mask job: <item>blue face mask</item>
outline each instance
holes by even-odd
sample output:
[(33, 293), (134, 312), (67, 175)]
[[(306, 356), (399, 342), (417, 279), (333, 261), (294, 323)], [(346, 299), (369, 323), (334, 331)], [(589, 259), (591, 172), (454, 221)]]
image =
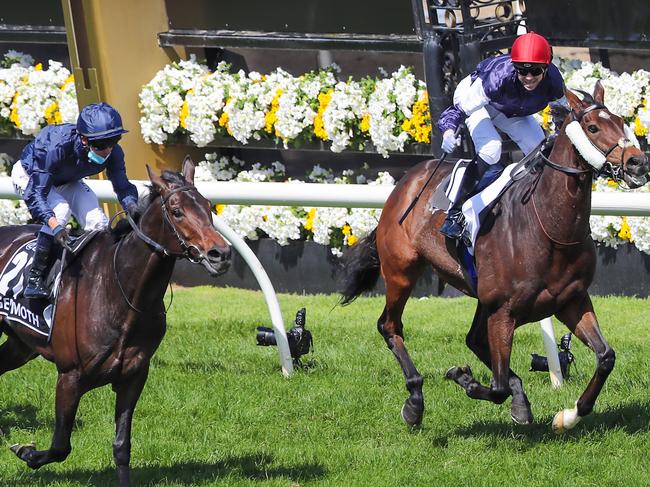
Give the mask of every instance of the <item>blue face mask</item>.
[(99, 155), (92, 150), (90, 150), (88, 154), (88, 157), (90, 161), (96, 164), (100, 165), (104, 163), (110, 155), (103, 157)]

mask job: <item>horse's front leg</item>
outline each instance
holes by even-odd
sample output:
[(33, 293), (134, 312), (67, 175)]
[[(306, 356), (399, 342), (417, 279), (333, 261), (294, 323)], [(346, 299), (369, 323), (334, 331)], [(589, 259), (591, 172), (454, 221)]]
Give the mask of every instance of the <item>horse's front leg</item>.
[(598, 322), (594, 312), (592, 303), (589, 296), (585, 295), (571, 302), (560, 311), (556, 315), (578, 338), (596, 354), (597, 360), (596, 370), (587, 387), (576, 403), (575, 407), (571, 409), (566, 409), (557, 413), (553, 420), (552, 427), (555, 432), (559, 433), (572, 428), (585, 416), (591, 412), (599, 394), (615, 364), (615, 353), (601, 334)]
[[(471, 328), (466, 337), (466, 345), (488, 368), (492, 369), (492, 363), (490, 353), (490, 347), (488, 342), (487, 325), (488, 313), (484, 306), (479, 302), (477, 306)], [(511, 368), (509, 374), (509, 385), (512, 393), (511, 416), (514, 422), (518, 424), (532, 424), (533, 418), (530, 403), (525, 393), (521, 379)], [(474, 378), (470, 368), (466, 367), (453, 367), (447, 371), (446, 378), (453, 380), (461, 386), (471, 398), (491, 400), (490, 389), (482, 385)]]
[(130, 470), (131, 440), (131, 433), (133, 413), (142, 391), (148, 375), (148, 364), (134, 376), (130, 377), (126, 380), (113, 384), (113, 389), (116, 394), (115, 416), (116, 434), (113, 446), (113, 455), (117, 470), (118, 487), (131, 487)]
[(404, 308), (413, 286), (417, 280), (418, 275), (408, 275), (392, 268), (390, 272), (384, 272), (384, 278), (386, 286), (386, 305), (382, 314), (377, 323), (377, 327), (399, 364), (405, 377), (406, 385), (409, 395), (402, 408), (401, 415), (405, 422), (411, 427), (415, 427), (421, 424), (424, 411), (424, 403), (422, 390), (423, 378), (414, 365), (404, 343), (403, 326), (401, 319)]
[(13, 445), (10, 449), (31, 468), (36, 469), (46, 464), (65, 460), (72, 450), (70, 439), (73, 425), (81, 395), (79, 384), (78, 371), (59, 373), (56, 390), (56, 398), (55, 415), (56, 419), (54, 432), (50, 449), (40, 451), (36, 449), (34, 445)]

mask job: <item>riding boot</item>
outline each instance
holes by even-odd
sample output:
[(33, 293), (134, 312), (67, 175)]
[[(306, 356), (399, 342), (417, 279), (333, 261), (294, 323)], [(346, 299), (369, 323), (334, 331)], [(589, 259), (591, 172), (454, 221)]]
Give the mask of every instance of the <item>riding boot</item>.
[(49, 297), (50, 293), (44, 282), (44, 278), (48, 269), (48, 264), (53, 237), (43, 232), (39, 232), (38, 238), (32, 265), (30, 269), (26, 287), (23, 293), (25, 298), (36, 299), (45, 299)]
[(478, 156), (477, 160), (466, 167), (456, 198), (452, 205), (448, 210), (446, 219), (440, 229), (441, 234), (453, 239), (460, 239), (463, 235), (465, 227), (464, 216), (462, 212), (462, 205), (467, 199), (477, 193), (479, 189), (483, 189), (487, 185), (482, 183), (483, 176), (490, 172), (491, 166), (484, 161)]

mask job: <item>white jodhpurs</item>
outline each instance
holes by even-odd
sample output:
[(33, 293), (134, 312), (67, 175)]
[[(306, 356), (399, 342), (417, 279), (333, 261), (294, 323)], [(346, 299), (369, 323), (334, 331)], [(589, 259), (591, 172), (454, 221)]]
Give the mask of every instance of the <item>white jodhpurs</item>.
[[(87, 184), (81, 180), (77, 180), (52, 188), (47, 196), (47, 203), (52, 209), (59, 224), (65, 226), (72, 214), (83, 229), (87, 231), (105, 228), (108, 224), (108, 218), (100, 207), (97, 197)], [(22, 197), (29, 181), (29, 177), (18, 160), (13, 167), (11, 175), (12, 181), (16, 194)]]
[(526, 156), (545, 139), (544, 133), (540, 125), (532, 115), (521, 117), (513, 117), (509, 118), (491, 106), (487, 104), (470, 115), (465, 122), (474, 143), (476, 152), (484, 161), (490, 165), (498, 163), (501, 156), (502, 140), (496, 128), (507, 134), (518, 146)]

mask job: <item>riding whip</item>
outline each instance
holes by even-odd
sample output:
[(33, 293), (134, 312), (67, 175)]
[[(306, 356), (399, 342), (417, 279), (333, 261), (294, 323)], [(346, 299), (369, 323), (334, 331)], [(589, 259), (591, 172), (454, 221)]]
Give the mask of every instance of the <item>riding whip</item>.
[[(424, 184), (419, 192), (410, 204), (402, 216), (399, 221), (399, 225), (403, 225), (403, 222), (412, 210), (417, 203), (421, 195), (435, 174), (442, 163), (446, 158), (449, 153), (445, 152), (438, 162), (436, 166)], [(454, 132), (454, 136), (458, 136), (460, 133), (462, 125), (459, 125)]]

